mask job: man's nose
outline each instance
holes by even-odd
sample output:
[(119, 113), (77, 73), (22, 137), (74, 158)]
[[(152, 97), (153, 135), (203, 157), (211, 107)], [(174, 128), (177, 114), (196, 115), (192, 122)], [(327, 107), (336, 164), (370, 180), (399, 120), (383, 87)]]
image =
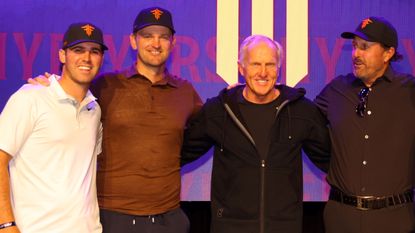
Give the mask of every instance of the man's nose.
[(259, 73), (260, 77), (266, 77), (268, 72), (267, 69), (268, 68), (264, 65), (263, 64), (260, 68), (260, 75)]

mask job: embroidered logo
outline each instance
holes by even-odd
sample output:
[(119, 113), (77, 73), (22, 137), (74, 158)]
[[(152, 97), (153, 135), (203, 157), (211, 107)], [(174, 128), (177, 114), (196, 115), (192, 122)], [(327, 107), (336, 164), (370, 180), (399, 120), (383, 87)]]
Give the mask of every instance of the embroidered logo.
[(160, 19), (161, 16), (164, 12), (156, 8), (156, 9), (151, 11), (152, 14), (154, 15), (155, 19), (158, 19), (156, 20)]
[(373, 23), (368, 17), (366, 20), (365, 18), (362, 22), (361, 27), (363, 30), (368, 24)]
[(83, 26), (82, 27), (82, 28), (88, 36), (91, 36), (93, 31), (96, 29), (92, 26), (88, 24)]

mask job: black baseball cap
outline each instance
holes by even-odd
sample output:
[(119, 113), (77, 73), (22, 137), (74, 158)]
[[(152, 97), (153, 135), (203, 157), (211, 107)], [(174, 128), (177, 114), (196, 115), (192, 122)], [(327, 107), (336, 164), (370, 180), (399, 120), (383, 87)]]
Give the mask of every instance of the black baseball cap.
[(352, 39), (357, 36), (367, 41), (378, 42), (389, 47), (394, 47), (396, 50), (398, 46), (398, 38), (396, 29), (392, 25), (392, 24), (385, 19), (381, 17), (373, 17), (373, 16), (363, 20), (358, 26), (354, 32), (342, 32), (341, 37), (348, 39)]
[(80, 43), (85, 42), (94, 42), (99, 44), (102, 46), (103, 50), (108, 50), (108, 48), (104, 43), (102, 30), (93, 24), (91, 23), (82, 22), (84, 23), (75, 23), (70, 25), (64, 35), (62, 49), (65, 49), (73, 46)]
[(143, 28), (148, 26), (155, 25), (159, 25), (164, 26), (170, 29), (173, 35), (175, 32), (171, 13), (167, 10), (160, 7), (149, 7), (151, 8), (147, 8), (140, 11), (135, 20), (133, 26), (133, 31), (134, 33)]

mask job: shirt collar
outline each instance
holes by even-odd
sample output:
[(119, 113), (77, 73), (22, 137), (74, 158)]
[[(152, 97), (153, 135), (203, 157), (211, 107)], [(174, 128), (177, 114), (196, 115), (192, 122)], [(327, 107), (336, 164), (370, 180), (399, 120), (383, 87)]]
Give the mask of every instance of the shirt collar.
[(383, 76), (385, 79), (386, 80), (390, 82), (392, 82), (394, 79), (396, 75), (395, 76), (395, 72), (391, 66), (392, 65), (389, 65), (385, 72)]
[(60, 100), (73, 99), (73, 98), (66, 94), (66, 93), (61, 86), (58, 81), (61, 77), (57, 75), (54, 74), (49, 77), (50, 87), (51, 90), (57, 98), (58, 99)]
[[(153, 84), (154, 85), (169, 85), (173, 87), (178, 87), (178, 81), (175, 76), (171, 75), (168, 71), (169, 70), (165, 69), (165, 77), (161, 80)], [(122, 72), (124, 76), (128, 79), (135, 78), (141, 78), (149, 80), (148, 79), (148, 78), (138, 73), (136, 66), (136, 61), (133, 65), (128, 68), (123, 72)]]
[[(384, 80), (390, 83), (394, 81), (396, 74), (395, 76), (395, 72), (391, 66), (390, 64), (385, 71), (385, 72), (382, 76), (375, 80), (375, 81), (372, 85), (372, 86), (377, 84), (379, 82), (383, 80)], [(353, 75), (356, 78), (353, 80), (353, 84), (358, 85), (364, 85), (364, 83), (358, 78)]]
[[(55, 96), (58, 100), (64, 100), (72, 102), (76, 100), (71, 96), (67, 94), (61, 86), (58, 81), (61, 77), (57, 75), (54, 74), (49, 77), (50, 87), (50, 89)], [(88, 90), (85, 97), (84, 98), (80, 104), (83, 105), (87, 105), (90, 107), (95, 106), (95, 102), (97, 98)]]

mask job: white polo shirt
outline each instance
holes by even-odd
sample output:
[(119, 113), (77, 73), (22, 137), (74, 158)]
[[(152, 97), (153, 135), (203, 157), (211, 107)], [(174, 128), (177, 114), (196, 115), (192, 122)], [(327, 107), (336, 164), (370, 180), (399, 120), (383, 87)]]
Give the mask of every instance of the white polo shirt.
[(102, 127), (100, 122), (101, 110), (93, 95), (89, 92), (82, 102), (78, 104), (75, 99), (66, 94), (58, 82), (56, 76), (50, 78), (51, 83), (49, 87), (27, 84), (11, 96), (0, 116), (0, 149), (13, 156), (9, 164), (12, 202), (16, 223), (22, 233), (98, 233), (103, 231), (99, 219), (99, 213), (96, 190), (96, 178), (97, 154), (101, 153)]

